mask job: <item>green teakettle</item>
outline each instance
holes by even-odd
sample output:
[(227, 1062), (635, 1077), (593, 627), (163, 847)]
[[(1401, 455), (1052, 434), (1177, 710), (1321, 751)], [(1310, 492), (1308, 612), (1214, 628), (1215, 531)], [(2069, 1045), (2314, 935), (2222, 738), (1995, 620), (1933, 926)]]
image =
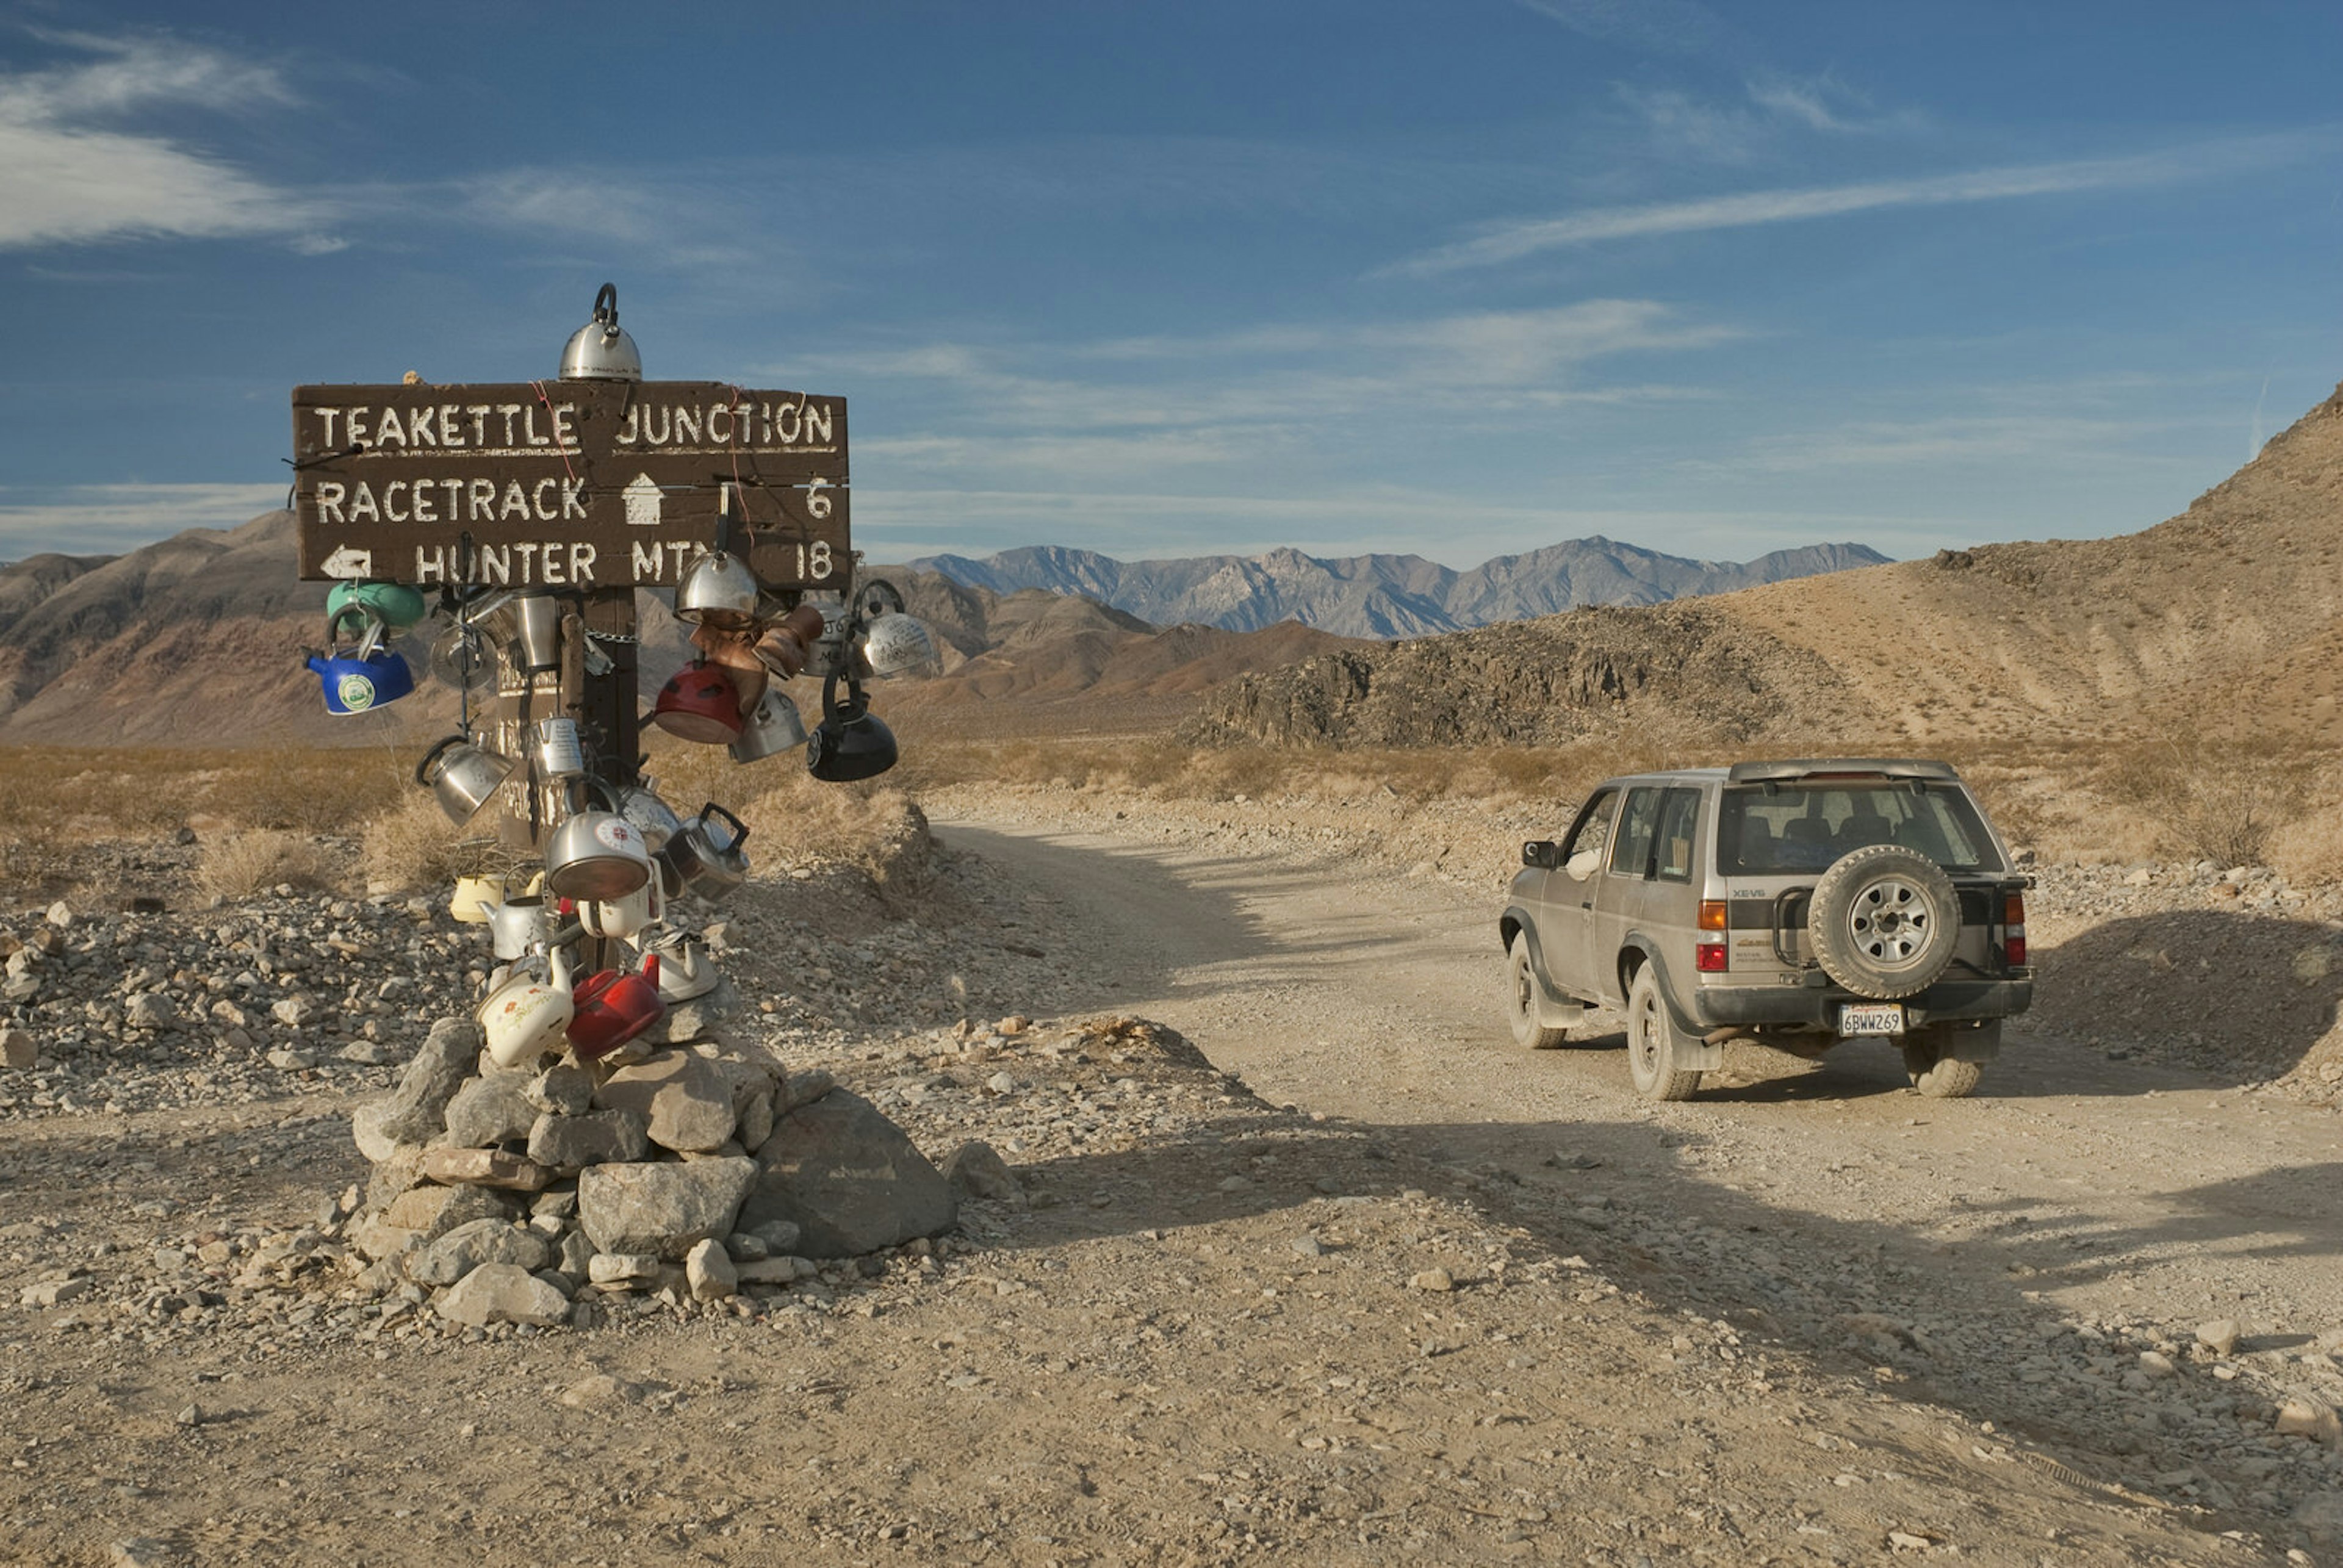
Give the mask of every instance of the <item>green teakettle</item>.
[(412, 586), (388, 581), (338, 581), (329, 592), (327, 606), (329, 620), (337, 619), (344, 609), (356, 607), (370, 611), (395, 634), (404, 632), (423, 620), (429, 610), (423, 595)]

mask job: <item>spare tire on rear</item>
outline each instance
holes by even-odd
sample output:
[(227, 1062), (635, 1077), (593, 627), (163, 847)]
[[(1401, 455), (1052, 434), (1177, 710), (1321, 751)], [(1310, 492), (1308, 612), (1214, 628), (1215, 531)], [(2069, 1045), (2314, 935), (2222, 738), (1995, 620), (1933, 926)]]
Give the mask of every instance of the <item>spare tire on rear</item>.
[(1818, 880), (1810, 901), (1807, 927), (1815, 955), (1830, 978), (1849, 991), (1885, 1001), (1913, 996), (1933, 983), (1951, 962), (1959, 930), (1958, 896), (1945, 870), (1923, 854), (1894, 844), (1877, 844), (1855, 849), (1833, 864)]

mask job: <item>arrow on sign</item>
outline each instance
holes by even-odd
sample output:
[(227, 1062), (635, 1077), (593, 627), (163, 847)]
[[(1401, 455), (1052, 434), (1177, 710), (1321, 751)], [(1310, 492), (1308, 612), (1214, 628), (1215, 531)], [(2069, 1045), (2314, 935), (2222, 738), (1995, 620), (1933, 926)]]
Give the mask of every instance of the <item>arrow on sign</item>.
[(327, 577), (339, 579), (359, 579), (372, 577), (371, 552), (342, 545), (326, 558), (321, 568)]

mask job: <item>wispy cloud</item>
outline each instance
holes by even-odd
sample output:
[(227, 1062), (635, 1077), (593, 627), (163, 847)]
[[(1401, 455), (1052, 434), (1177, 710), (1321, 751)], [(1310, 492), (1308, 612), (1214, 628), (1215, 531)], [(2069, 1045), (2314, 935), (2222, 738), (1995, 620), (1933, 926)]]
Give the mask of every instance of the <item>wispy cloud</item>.
[(116, 123), (146, 110), (175, 107), (228, 114), (291, 104), (295, 96), (276, 70), (163, 36), (102, 38), (73, 33), (43, 38), (86, 57), (69, 65), (0, 75), (0, 248), (25, 248), (126, 238), (295, 235), (333, 247), (317, 232), (333, 216), (322, 205), (166, 137), (116, 127)]
[(1686, 55), (1704, 53), (1724, 45), (1734, 36), (1734, 30), (1715, 12), (1690, 0), (1517, 0), (1525, 8), (1553, 20), (1584, 36), (1636, 46), (1661, 53)]
[(129, 484), (126, 483), (51, 487), (0, 487), (0, 562), (48, 552), (79, 555), (119, 553), (189, 528), (232, 529), (284, 503), (286, 489), (282, 484)]
[(1828, 75), (1803, 79), (1770, 74), (1746, 81), (1742, 97), (1718, 100), (1677, 87), (1620, 82), (1613, 89), (1615, 99), (1657, 154), (1679, 159), (1738, 166), (1776, 156), (1795, 144), (1819, 136), (1837, 139), (1912, 132), (1926, 126), (1926, 116), (1911, 109), (1881, 114), (1865, 96)]
[[(1733, 326), (1694, 319), (1655, 300), (1601, 299), (1534, 311), (1472, 313), (1383, 321), (1277, 323), (1218, 333), (1062, 343), (933, 343), (795, 362), (793, 372), (849, 388), (888, 383), (877, 396), (897, 413), (892, 433), (857, 440), (857, 474), (896, 519), (905, 493), (1001, 498), (1182, 495), (1240, 486), (1261, 528), (1284, 513), (1252, 504), (1260, 494), (1319, 495), (1357, 488), (1335, 477), (1387, 467), (1393, 451), (1459, 452), (1505, 429), (1555, 433), (1604, 408), (1704, 397), (1703, 390), (1597, 372), (1596, 362), (1693, 351), (1742, 336)], [(1178, 530), (1154, 510), (1121, 505), (1103, 508), (1155, 538)], [(988, 502), (1048, 518), (1057, 510), (1020, 500)], [(1192, 507), (1188, 520), (1201, 524), (1220, 514)]]
[[(1684, 352), (1731, 341), (1744, 335), (1729, 325), (1692, 320), (1651, 299), (1599, 299), (1539, 310), (1472, 313), (1406, 320), (1270, 325), (1222, 334), (1114, 339), (1089, 343), (990, 346), (948, 343), (798, 362), (795, 370), (819, 375), (922, 381), (954, 398), (969, 421), (1052, 440), (1075, 430), (1289, 428), (1387, 409), (1502, 411), (1676, 396), (1664, 387), (1580, 385), (1574, 373), (1593, 361), (1640, 352)], [(1124, 366), (1140, 374), (1138, 380), (1104, 374)]]
[(1926, 117), (1912, 109), (1880, 114), (1868, 97), (1827, 73), (1815, 77), (1801, 78), (1769, 73), (1748, 81), (1746, 90), (1751, 102), (1767, 113), (1812, 131), (1839, 136), (1875, 134), (1885, 131), (1910, 131), (1926, 124)]
[(2042, 414), (1983, 414), (1895, 420), (1865, 420), (1753, 441), (1741, 457), (1715, 464), (1721, 471), (1794, 472), (1870, 467), (1923, 471), (1933, 466), (1957, 465), (1971, 468), (2029, 460), (2052, 460), (2065, 467), (2120, 466), (2128, 470), (2161, 464), (2193, 469), (2196, 454), (2168, 449), (2174, 435), (2198, 430), (2201, 422), (2191, 418), (2094, 417)]
[(2334, 133), (2323, 130), (2197, 145), (2134, 156), (2006, 166), (1954, 174), (1816, 187), (1771, 189), (1676, 202), (1599, 208), (1547, 218), (1492, 226), (1472, 238), (1437, 248), (1383, 270), (1397, 276), (1421, 276), (1506, 264), (1537, 254), (1594, 243), (1809, 220), (1880, 209), (1965, 204), (2078, 192), (2154, 186), (2221, 176), (2286, 162), (2335, 144)]

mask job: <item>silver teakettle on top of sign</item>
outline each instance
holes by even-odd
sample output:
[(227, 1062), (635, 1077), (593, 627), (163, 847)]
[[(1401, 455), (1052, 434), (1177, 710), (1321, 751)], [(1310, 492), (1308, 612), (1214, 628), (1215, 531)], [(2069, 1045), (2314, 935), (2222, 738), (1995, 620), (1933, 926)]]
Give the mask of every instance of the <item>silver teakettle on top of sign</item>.
[(630, 336), (618, 326), (615, 284), (604, 283), (597, 295), (592, 319), (570, 337), (562, 355), (559, 377), (564, 380), (588, 379), (639, 382), (644, 375), (639, 352)]

